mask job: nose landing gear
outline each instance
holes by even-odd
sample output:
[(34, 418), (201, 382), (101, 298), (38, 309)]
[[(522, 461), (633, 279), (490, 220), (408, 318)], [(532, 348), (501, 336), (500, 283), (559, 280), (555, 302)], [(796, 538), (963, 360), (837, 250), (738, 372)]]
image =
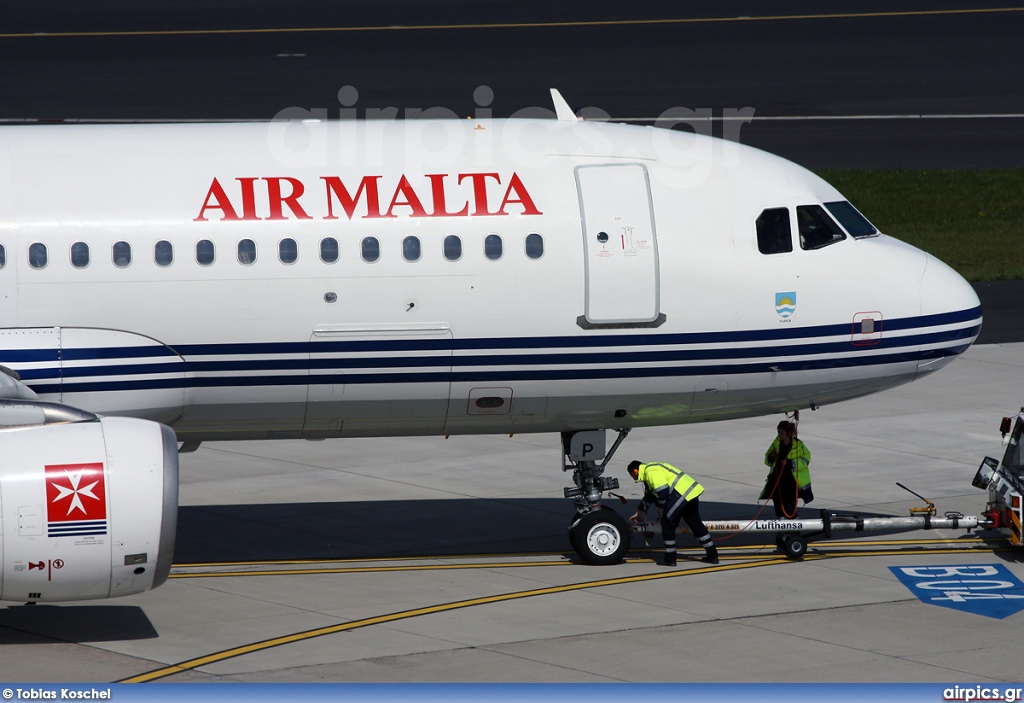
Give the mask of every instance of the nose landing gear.
[(605, 436), (604, 430), (562, 433), (563, 449), (563, 471), (572, 470), (574, 486), (563, 489), (565, 497), (574, 499), (576, 512), (569, 526), (570, 545), (587, 564), (606, 565), (620, 562), (624, 559), (630, 545), (632, 533), (626, 520), (609, 507), (601, 505), (602, 492), (619, 488), (618, 478), (601, 476), (614, 452), (629, 433), (630, 429), (620, 429), (611, 450), (604, 454)]

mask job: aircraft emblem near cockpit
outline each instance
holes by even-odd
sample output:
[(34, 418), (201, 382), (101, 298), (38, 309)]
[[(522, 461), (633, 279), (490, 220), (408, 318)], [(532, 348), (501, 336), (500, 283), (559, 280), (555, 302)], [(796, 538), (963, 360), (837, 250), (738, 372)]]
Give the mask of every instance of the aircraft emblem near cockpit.
[(775, 295), (775, 307), (778, 314), (781, 318), (786, 319), (790, 318), (795, 311), (796, 303), (796, 293), (792, 291), (787, 292), (777, 292)]

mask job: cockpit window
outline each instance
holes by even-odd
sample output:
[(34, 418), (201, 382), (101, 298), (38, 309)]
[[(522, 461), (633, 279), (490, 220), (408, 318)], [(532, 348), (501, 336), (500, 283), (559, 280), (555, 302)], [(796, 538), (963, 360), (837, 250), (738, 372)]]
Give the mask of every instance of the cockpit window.
[(791, 252), (793, 250), (789, 210), (785, 208), (766, 209), (760, 214), (756, 221), (757, 238), (759, 251), (763, 254), (774, 254)]
[(847, 238), (841, 229), (820, 205), (807, 205), (796, 207), (800, 244), (802, 249), (807, 250), (818, 249)]
[(871, 236), (878, 234), (878, 230), (857, 210), (847, 201), (825, 202), (825, 206), (829, 211), (847, 231), (850, 235), (856, 238)]

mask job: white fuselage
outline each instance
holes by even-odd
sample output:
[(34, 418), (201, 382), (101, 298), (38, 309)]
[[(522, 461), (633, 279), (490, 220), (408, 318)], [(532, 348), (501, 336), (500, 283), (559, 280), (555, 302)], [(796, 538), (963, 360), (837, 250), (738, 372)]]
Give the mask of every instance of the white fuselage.
[[(795, 164), (738, 144), (653, 128), (565, 121), (468, 120), (291, 124), (23, 126), (0, 128), (0, 240), (7, 261), (0, 271), (0, 364), (14, 370), (42, 398), (104, 414), (140, 416), (170, 424), (183, 440), (582, 430), (695, 422), (777, 412), (840, 401), (903, 383), (938, 368), (968, 347), (978, 333), (982, 312), (970, 286), (941, 262), (888, 236), (847, 237), (816, 250), (801, 248), (794, 208), (844, 200), (830, 185)], [(794, 224), (790, 253), (762, 254), (754, 222), (769, 209), (787, 209)]]

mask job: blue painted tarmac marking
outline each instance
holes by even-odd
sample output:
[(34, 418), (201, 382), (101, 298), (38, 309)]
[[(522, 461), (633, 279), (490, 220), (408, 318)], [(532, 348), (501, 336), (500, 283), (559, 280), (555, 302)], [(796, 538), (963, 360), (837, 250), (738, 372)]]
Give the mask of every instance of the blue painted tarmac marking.
[(899, 580), (924, 603), (950, 608), (998, 619), (1004, 619), (1024, 609), (1024, 583), (1001, 564), (952, 565), (889, 567)]

